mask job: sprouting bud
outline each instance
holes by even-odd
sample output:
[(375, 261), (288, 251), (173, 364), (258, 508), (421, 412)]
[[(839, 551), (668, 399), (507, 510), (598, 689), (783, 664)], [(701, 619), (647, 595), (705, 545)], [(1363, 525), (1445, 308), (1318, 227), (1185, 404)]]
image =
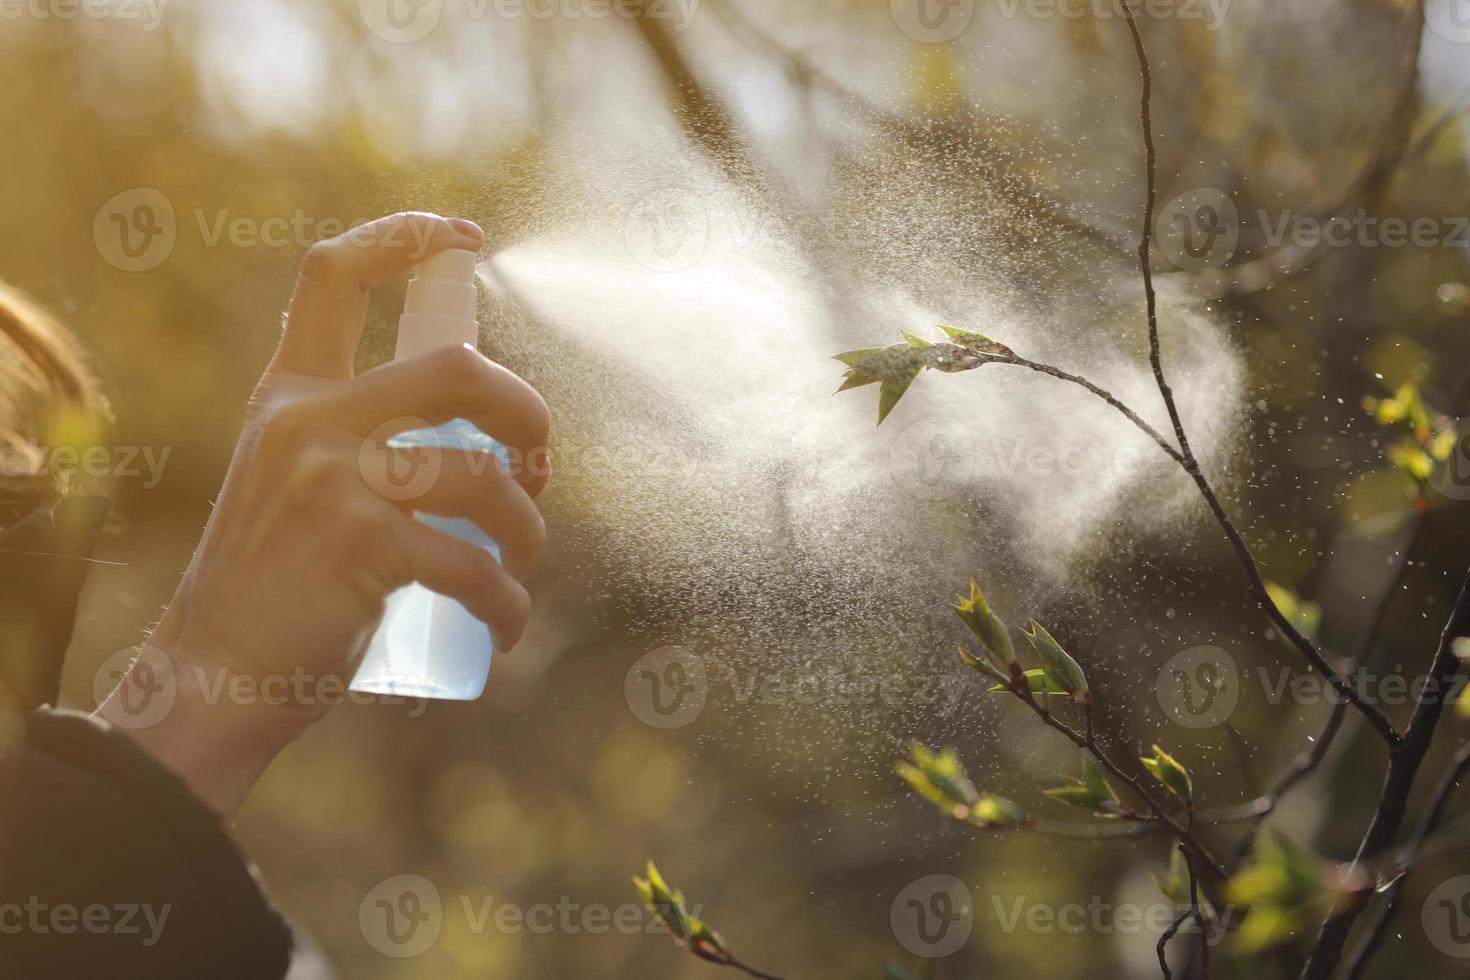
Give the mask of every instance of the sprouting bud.
[(1024, 819), (1024, 813), (1011, 801), (992, 794), (980, 794), (962, 766), (954, 749), (949, 747), (937, 752), (916, 741), (911, 747), (911, 761), (899, 761), (894, 770), (917, 792), (951, 818), (985, 829), (1017, 827)]
[(1090, 692), (1085, 674), (1079, 665), (1070, 657), (1042, 625), (1032, 619), (1030, 631), (1023, 631), (1029, 644), (1042, 662), (1045, 669), (1056, 684), (1069, 694), (1080, 696)]
[(1108, 816), (1120, 816), (1124, 811), (1117, 795), (1094, 760), (1090, 752), (1084, 751), (1082, 755), (1082, 777), (1066, 777), (1066, 785), (1043, 791), (1045, 795), (1062, 802)]
[(969, 597), (957, 596), (957, 602), (951, 606), (959, 618), (982, 643), (989, 652), (998, 667), (1007, 668), (1016, 661), (1012, 641), (1006, 625), (992, 610), (976, 582), (972, 580)]
[(1152, 746), (1153, 757), (1141, 757), (1141, 761), (1148, 771), (1174, 795), (1187, 802), (1192, 802), (1192, 781), (1187, 769), (1175, 759), (1156, 744)]
[(728, 959), (729, 953), (722, 937), (703, 921), (689, 913), (682, 892), (670, 889), (653, 862), (648, 861), (645, 878), (634, 877), (633, 881), (646, 905), (658, 921), (666, 927), (675, 941), (703, 958), (721, 962)]

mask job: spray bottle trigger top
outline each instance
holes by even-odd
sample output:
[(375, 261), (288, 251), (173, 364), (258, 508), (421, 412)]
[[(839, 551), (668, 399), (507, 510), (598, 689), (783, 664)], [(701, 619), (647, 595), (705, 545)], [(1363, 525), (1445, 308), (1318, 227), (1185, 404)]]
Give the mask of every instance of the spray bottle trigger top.
[(475, 284), (476, 252), (460, 249), (450, 249), (439, 253), (419, 264), (409, 285), (403, 314), (400, 318), (395, 358), (401, 359), (446, 346), (475, 345), (478, 339), (477, 294)]

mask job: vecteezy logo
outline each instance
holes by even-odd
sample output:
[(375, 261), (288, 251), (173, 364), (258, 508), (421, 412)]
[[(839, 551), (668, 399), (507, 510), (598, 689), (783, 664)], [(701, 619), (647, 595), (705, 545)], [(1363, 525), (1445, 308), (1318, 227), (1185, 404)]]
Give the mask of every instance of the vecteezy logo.
[(165, 195), (153, 188), (134, 188), (116, 194), (99, 208), (94, 218), (93, 239), (100, 255), (114, 267), (127, 272), (149, 271), (161, 265), (173, 251), (177, 238), (177, 227), (173, 206)]
[(1241, 687), (1239, 671), (1233, 659), (1226, 651), (1214, 646), (1199, 646), (1184, 651), (1170, 658), (1161, 670), (1156, 681), (1156, 696), (1166, 715), (1177, 724), (1190, 729), (1204, 729), (1223, 724), (1233, 712), (1238, 702)]
[(648, 194), (638, 200), (625, 215), (623, 229), (624, 244), (632, 256), (645, 267), (660, 272), (676, 272), (690, 268), (702, 258), (708, 246), (710, 235), (709, 215), (697, 197), (686, 190), (668, 189)]
[(1470, 0), (1429, 0), (1425, 8), (1425, 19), (1431, 29), (1437, 35), (1453, 43), (1470, 44)]
[(1190, 271), (1201, 271), (1222, 267), (1233, 258), (1239, 244), (1240, 224), (1237, 209), (1232, 199), (1223, 191), (1212, 188), (1197, 188), (1175, 197), (1158, 214), (1155, 221), (1155, 237), (1164, 256), (1178, 269)]
[(1436, 490), (1448, 498), (1456, 500), (1470, 500), (1470, 417), (1458, 419), (1453, 428), (1455, 440), (1448, 457), (1436, 465), (1431, 481)]
[(895, 24), (912, 39), (928, 43), (943, 43), (955, 39), (968, 28), (974, 16), (975, 10), (974, 0), (890, 0), (890, 9)]
[(1426, 897), (1421, 916), (1423, 928), (1430, 941), (1440, 952), (1455, 958), (1470, 958), (1470, 875), (1461, 875), (1442, 882)]
[(127, 684), (117, 691), (115, 705), (119, 710), (111, 712), (108, 720), (118, 727), (134, 731), (150, 728), (165, 720), (173, 709), (177, 693), (176, 674), (173, 662), (160, 648), (145, 645), (140, 648), (125, 648), (108, 657), (94, 673), (92, 691), (95, 702), (101, 705), (126, 678)]
[(359, 471), (369, 487), (385, 499), (397, 501), (416, 500), (428, 493), (436, 484), (442, 472), (444, 448), (436, 430), (423, 418), (401, 417), (390, 420), (375, 428), (360, 444), (358, 457)]
[(907, 426), (894, 438), (889, 451), (889, 472), (896, 483), (907, 492), (926, 500), (938, 499), (957, 483), (964, 482), (972, 476), (975, 464), (974, 439), (969, 427), (957, 420), (945, 418), (926, 418)]
[(708, 695), (708, 684), (704, 665), (698, 656), (680, 647), (670, 646), (657, 649), (639, 658), (625, 676), (625, 698), (631, 710), (642, 721), (652, 727), (665, 730), (680, 728), (693, 722), (704, 709)]
[(967, 942), (973, 929), (973, 907), (969, 888), (954, 876), (939, 874), (918, 879), (904, 888), (893, 901), (890, 910), (890, 923), (895, 937), (904, 948), (915, 955), (928, 958), (938, 958), (953, 954)]
[(379, 38), (392, 43), (411, 43), (426, 37), (438, 24), (442, 14), (443, 0), (359, 0), (359, 10), (361, 18), (370, 31)]
[(361, 901), (358, 913), (360, 931), (368, 943), (381, 954), (396, 958), (415, 957), (427, 951), (438, 939), (442, 925), (442, 905), (438, 890), (428, 878), (415, 874), (404, 874), (385, 879), (370, 890)]

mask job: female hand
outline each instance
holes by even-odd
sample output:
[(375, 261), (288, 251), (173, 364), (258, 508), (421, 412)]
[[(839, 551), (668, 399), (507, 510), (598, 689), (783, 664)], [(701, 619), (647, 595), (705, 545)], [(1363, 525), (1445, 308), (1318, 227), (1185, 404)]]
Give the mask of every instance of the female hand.
[[(232, 814), (276, 752), (326, 710), (314, 684), (327, 678), (339, 688), (351, 677), (382, 615), (386, 596), (413, 580), (457, 600), (487, 625), (499, 650), (512, 648), (527, 624), (531, 599), (523, 586), (546, 535), (534, 500), (546, 483), (545, 467), (510, 471), (487, 455), (433, 448), (436, 476), (410, 499), (389, 500), (387, 475), (401, 462), (384, 443), (396, 433), (465, 417), (509, 449), (511, 459), (544, 458), (550, 414), (537, 392), (517, 376), (467, 347), (449, 348), (379, 367), (354, 378), (352, 368), (370, 290), (445, 248), (480, 249), (484, 233), (471, 222), (417, 213), (389, 216), (312, 247), (303, 262), (280, 346), (251, 397), (242, 432), (219, 499), (181, 584), (137, 664), (99, 712), (124, 724), (120, 711), (144, 664), (152, 685), (164, 674), (174, 685), (172, 706), (162, 718), (133, 734), (223, 813)], [(222, 673), (297, 679), (283, 689), (306, 695), (286, 704), (220, 697)], [(485, 551), (412, 519), (413, 510), (471, 519), (501, 546), (503, 566)]]

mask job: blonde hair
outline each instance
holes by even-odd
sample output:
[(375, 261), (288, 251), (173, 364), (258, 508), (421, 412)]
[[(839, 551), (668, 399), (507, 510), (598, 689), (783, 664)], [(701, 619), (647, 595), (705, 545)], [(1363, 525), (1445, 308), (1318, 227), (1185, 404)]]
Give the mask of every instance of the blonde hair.
[(0, 526), (4, 526), (59, 489), (46, 460), (48, 446), (99, 436), (111, 417), (77, 340), (58, 320), (23, 292), (0, 280)]

